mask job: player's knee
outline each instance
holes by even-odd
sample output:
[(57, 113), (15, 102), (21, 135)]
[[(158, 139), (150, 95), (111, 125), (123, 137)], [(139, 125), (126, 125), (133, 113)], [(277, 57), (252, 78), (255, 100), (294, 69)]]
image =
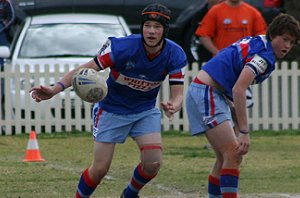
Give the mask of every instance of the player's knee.
[(158, 161), (154, 162), (147, 162), (143, 163), (143, 168), (146, 174), (149, 175), (156, 175), (158, 172), (161, 166), (161, 161)]
[(227, 167), (236, 168), (238, 168), (240, 166), (241, 162), (241, 156), (236, 154), (237, 153), (232, 152), (232, 153), (226, 155), (225, 161), (224, 164), (226, 164)]
[(144, 172), (148, 175), (150, 175), (152, 176), (157, 174), (161, 166), (162, 162), (162, 149), (160, 145), (147, 145), (141, 147), (141, 161)]
[(231, 150), (228, 154), (228, 159), (234, 163), (234, 164), (239, 165), (240, 165), (240, 164), (242, 160), (242, 156), (236, 152), (238, 151), (236, 150)]
[(238, 154), (236, 147), (237, 147), (237, 143), (233, 142), (230, 144), (226, 145), (226, 148), (223, 153), (224, 161), (227, 164), (225, 165), (233, 168), (238, 168), (240, 165), (242, 161), (242, 156)]
[(108, 172), (109, 168), (105, 166), (96, 166), (98, 167), (92, 166), (91, 168), (91, 172), (97, 179), (101, 180)]
[(223, 158), (222, 160), (218, 159), (215, 161), (214, 167), (215, 169), (220, 170), (221, 170), (221, 169), (223, 165)]

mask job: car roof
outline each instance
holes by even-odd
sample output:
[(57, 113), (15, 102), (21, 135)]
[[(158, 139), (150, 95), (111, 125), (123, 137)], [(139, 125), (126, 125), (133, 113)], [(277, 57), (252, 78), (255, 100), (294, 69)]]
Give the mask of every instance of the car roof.
[(66, 14), (56, 14), (40, 15), (32, 16), (31, 24), (37, 25), (38, 24), (44, 24), (63, 23), (101, 23), (116, 24), (120, 24), (119, 17), (121, 16), (102, 14), (88, 14), (72, 13), (68, 13)]

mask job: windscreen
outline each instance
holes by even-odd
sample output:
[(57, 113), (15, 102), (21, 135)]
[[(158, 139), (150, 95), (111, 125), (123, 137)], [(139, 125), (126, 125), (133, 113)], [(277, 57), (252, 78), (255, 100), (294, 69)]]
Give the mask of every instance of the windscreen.
[(54, 24), (36, 25), (29, 27), (28, 31), (25, 37), (20, 51), (19, 58), (36, 58), (59, 57), (94, 57), (99, 50), (101, 46), (106, 40), (109, 36), (113, 36), (118, 37), (125, 36), (125, 33), (121, 25), (103, 24), (81, 24)]

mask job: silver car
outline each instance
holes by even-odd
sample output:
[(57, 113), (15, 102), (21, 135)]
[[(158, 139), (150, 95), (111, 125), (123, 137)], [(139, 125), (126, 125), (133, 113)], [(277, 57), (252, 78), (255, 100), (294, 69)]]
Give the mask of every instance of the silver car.
[[(84, 14), (72, 13), (70, 14), (53, 14), (27, 17), (15, 42), (11, 48), (10, 57), (6, 62), (6, 66), (9, 67), (12, 73), (17, 70), (23, 73), (27, 71), (33, 74), (37, 73), (42, 73), (46, 70), (51, 72), (55, 72), (55, 68), (59, 67), (59, 74), (55, 75), (61, 77), (63, 73), (66, 73), (65, 69), (71, 69), (90, 60), (96, 55), (103, 43), (110, 36), (120, 37), (130, 35), (131, 31), (125, 21), (121, 16), (98, 14)], [(13, 78), (11, 81), (11, 105), (13, 110), (17, 109), (15, 99), (19, 101), (17, 107), (23, 108), (27, 106), (25, 97), (28, 97), (28, 86), (25, 92), (25, 86), (26, 79), (19, 78)], [(51, 85), (56, 82), (54, 77), (41, 76), (36, 83), (33, 77), (30, 81), (31, 87), (38, 84)], [(7, 57), (7, 50), (1, 46), (0, 57)], [(61, 92), (58, 97), (61, 98), (62, 108), (64, 107), (64, 97), (65, 93)], [(55, 108), (57, 101), (53, 100), (50, 105)], [(71, 100), (75, 97), (75, 93), (71, 89)], [(37, 108), (32, 103), (31, 108)], [(108, 71), (102, 74), (107, 75)], [(64, 65), (70, 65), (67, 67)]]

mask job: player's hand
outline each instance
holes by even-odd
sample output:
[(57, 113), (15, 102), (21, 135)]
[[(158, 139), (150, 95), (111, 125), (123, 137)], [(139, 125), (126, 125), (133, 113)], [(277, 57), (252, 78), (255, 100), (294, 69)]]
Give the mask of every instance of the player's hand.
[(238, 145), (236, 149), (237, 149), (237, 153), (240, 155), (244, 155), (248, 153), (250, 145), (250, 136), (248, 132), (248, 134), (244, 134), (240, 133), (238, 137)]
[(170, 121), (173, 120), (174, 115), (175, 111), (176, 113), (174, 105), (169, 101), (165, 102), (162, 102), (160, 103), (163, 110), (164, 110), (165, 114), (169, 119)]
[(47, 100), (51, 98), (56, 94), (51, 87), (47, 87), (40, 85), (41, 86), (31, 88), (29, 91), (31, 93), (31, 97), (37, 102), (41, 102), (43, 100)]

